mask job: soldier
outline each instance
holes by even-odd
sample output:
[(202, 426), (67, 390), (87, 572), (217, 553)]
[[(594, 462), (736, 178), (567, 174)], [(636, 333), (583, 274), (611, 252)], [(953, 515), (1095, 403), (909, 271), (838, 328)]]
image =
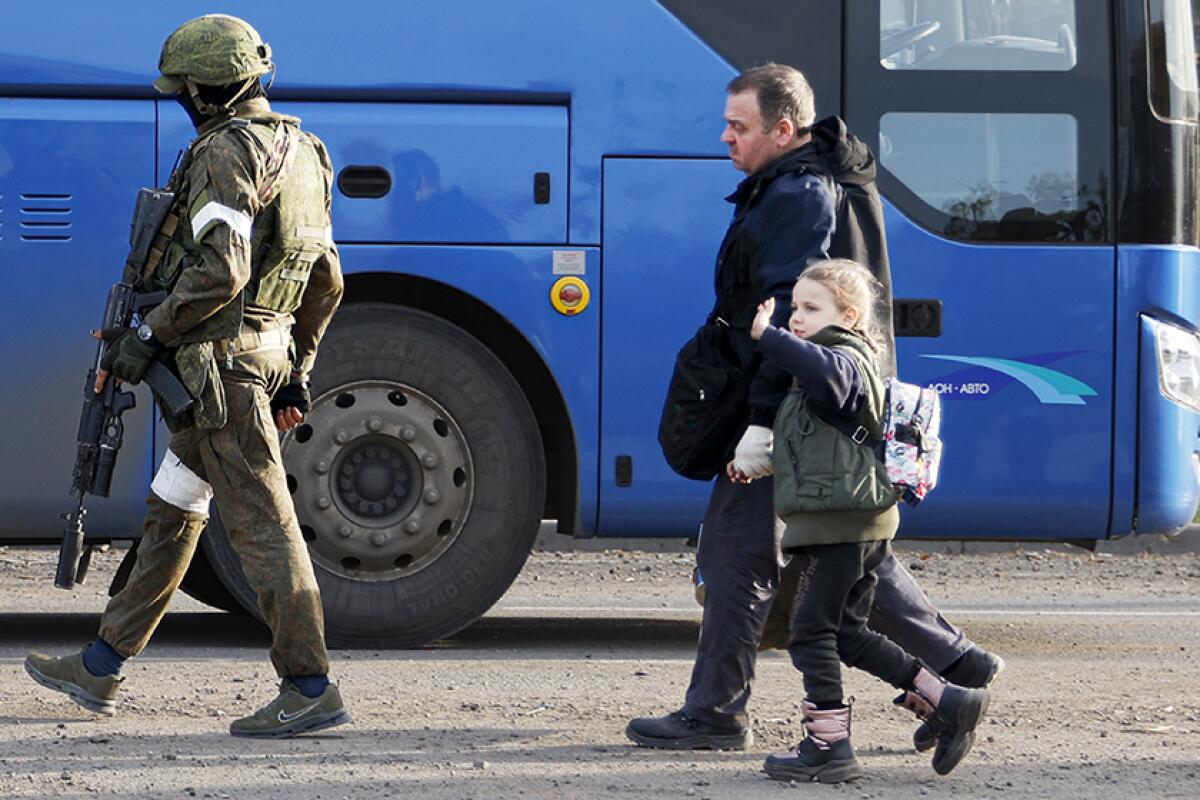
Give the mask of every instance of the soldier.
[(186, 22), (166, 39), (154, 88), (178, 99), (198, 131), (167, 186), (177, 202), (160, 235), (161, 252), (142, 273), (124, 277), (145, 291), (167, 290), (167, 300), (147, 314), (141, 327), (92, 332), (111, 342), (95, 384), (98, 393), (108, 377), (136, 385), (153, 358), (169, 357), (197, 403), (185, 418), (167, 418), (173, 437), (152, 484), (136, 563), (125, 587), (112, 598), (102, 618), (98, 638), (79, 654), (57, 659), (33, 653), (24, 664), (37, 683), (67, 694), (86, 709), (113, 714), (123, 661), (142, 651), (162, 617), (193, 556), (213, 499), (272, 633), (271, 661), (282, 680), (278, 697), (256, 713), (230, 724), (234, 736), (286, 737), (350, 722), (336, 685), (329, 682), (320, 595), (286, 484), (277, 434), (299, 424), (310, 407), (308, 376), (319, 342), (341, 298), (344, 284), (330, 226), (332, 166), (322, 141), (299, 128), (299, 120), (272, 112), (259, 79), (274, 70), (269, 47), (249, 24), (229, 15), (208, 15)]

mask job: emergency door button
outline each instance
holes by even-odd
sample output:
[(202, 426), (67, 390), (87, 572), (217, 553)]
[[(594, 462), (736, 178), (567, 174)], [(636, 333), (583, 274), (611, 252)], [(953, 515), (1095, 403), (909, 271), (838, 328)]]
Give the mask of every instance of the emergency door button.
[(587, 306), (590, 300), (590, 290), (586, 283), (578, 277), (571, 276), (561, 278), (553, 284), (550, 293), (550, 299), (553, 306), (559, 313), (569, 316), (582, 312)]

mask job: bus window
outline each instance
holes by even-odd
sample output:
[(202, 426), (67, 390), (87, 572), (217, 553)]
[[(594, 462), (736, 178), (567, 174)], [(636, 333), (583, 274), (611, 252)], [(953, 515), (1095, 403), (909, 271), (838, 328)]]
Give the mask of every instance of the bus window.
[(1077, 64), (1075, 0), (880, 0), (880, 62), (886, 69), (899, 70), (1014, 71), (1069, 71)]
[(1068, 114), (978, 113), (885, 113), (880, 120), (880, 159), (883, 166), (939, 217), (935, 229), (954, 238), (981, 241), (1021, 241), (1097, 242), (1106, 238), (1103, 198), (1096, 176), (1081, 175), (1076, 118)]
[(1151, 109), (1160, 120), (1175, 122), (1200, 122), (1200, 87), (1197, 74), (1197, 15), (1195, 7), (1197, 0), (1147, 0), (1147, 40), (1149, 44), (1149, 76)]

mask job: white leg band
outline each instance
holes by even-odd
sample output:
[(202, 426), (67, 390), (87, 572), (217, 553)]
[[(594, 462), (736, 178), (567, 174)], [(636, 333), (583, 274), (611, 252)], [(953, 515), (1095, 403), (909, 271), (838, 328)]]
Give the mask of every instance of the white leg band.
[(172, 452), (168, 449), (151, 485), (151, 490), (163, 501), (184, 511), (202, 514), (207, 514), (213, 491), (211, 486), (192, 471)]

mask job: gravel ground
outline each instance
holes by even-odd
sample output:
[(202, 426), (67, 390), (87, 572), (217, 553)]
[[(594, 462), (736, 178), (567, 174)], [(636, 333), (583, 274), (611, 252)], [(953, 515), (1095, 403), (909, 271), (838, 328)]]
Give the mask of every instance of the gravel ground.
[(252, 621), (210, 611), (181, 595), (148, 652), (128, 666), (121, 708), (116, 718), (98, 718), (28, 680), (20, 664), (29, 649), (66, 653), (91, 638), (119, 551), (98, 556), (88, 585), (73, 594), (52, 589), (53, 552), (0, 547), (0, 677), (8, 689), (0, 711), (0, 797), (253, 798), (785, 798), (803, 796), (869, 798), (1200, 798), (1200, 599), (1200, 556), (1193, 553), (1115, 555), (1043, 549), (955, 556), (910, 547), (902, 556), (947, 613), (982, 644), (1004, 655), (1007, 665), (976, 749), (951, 776), (939, 778), (909, 744), (914, 722), (889, 702), (895, 691), (857, 670), (847, 674), (848, 691), (855, 696), (854, 742), (868, 777), (843, 788), (772, 783), (759, 772), (763, 756), (798, 739), (800, 682), (784, 653), (763, 655), (753, 704), (755, 745), (745, 753), (666, 753), (632, 748), (622, 734), (628, 717), (670, 711), (681, 702), (691, 667), (699, 614), (690, 597), (690, 553), (537, 552), (510, 593), (485, 619), (450, 640), (417, 651), (335, 651), (333, 668), (356, 722), (323, 735), (278, 742), (235, 741), (226, 734), (228, 722), (273, 697), (275, 679), (265, 659), (266, 635)]

